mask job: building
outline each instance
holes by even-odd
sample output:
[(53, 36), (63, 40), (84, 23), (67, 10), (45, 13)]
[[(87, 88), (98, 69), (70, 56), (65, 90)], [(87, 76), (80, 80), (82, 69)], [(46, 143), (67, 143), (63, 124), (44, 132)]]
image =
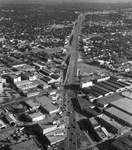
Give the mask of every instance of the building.
[(14, 116), (15, 115), (8, 113), (10, 114), (5, 115), (5, 118), (10, 125), (12, 126), (16, 125), (17, 121), (18, 122)]
[(111, 102), (110, 105), (117, 108), (122, 111), (129, 114), (130, 115), (132, 115), (132, 100), (127, 98), (124, 98), (120, 99), (116, 101)]
[(21, 77), (18, 75), (14, 74), (10, 74), (9, 77), (10, 81), (13, 83), (21, 81)]
[(66, 123), (62, 123), (58, 125), (57, 124), (53, 125), (46, 125), (42, 123), (37, 124), (37, 127), (36, 127), (38, 131), (41, 135), (43, 135), (56, 130), (60, 129), (64, 129), (66, 125), (64, 124)]
[(110, 108), (105, 109), (105, 113), (114, 118), (114, 119), (119, 121), (120, 122), (121, 122), (126, 125), (132, 127), (132, 116), (114, 107), (110, 107)]
[(117, 92), (119, 91), (115, 88), (109, 85), (105, 84), (105, 82), (101, 82), (97, 83), (97, 85), (104, 88), (109, 90), (113, 92)]
[(93, 107), (95, 108), (91, 108), (87, 107), (83, 109), (84, 113), (85, 116), (90, 117), (88, 118), (100, 116), (100, 114), (99, 110), (96, 109), (98, 108)]
[(132, 99), (132, 92), (130, 91), (125, 91), (121, 93), (121, 95), (126, 97)]
[(39, 85), (37, 83), (29, 81), (30, 80), (22, 80), (24, 81), (15, 82), (15, 84), (18, 89), (25, 90), (33, 88), (35, 88)]
[(25, 72), (21, 73), (21, 75), (22, 79), (26, 80), (33, 81), (37, 79), (37, 77), (34, 73), (27, 71), (29, 72)]
[(10, 145), (10, 149), (8, 150), (31, 150), (29, 149), (34, 150), (38, 150), (39, 148), (36, 143), (37, 142), (33, 140), (33, 137), (32, 139), (21, 142)]
[(7, 127), (3, 121), (1, 119), (0, 121), (0, 129), (5, 129)]
[(91, 81), (87, 81), (89, 82), (82, 82), (81, 85), (82, 88), (88, 87), (93, 85), (93, 82)]
[(94, 104), (89, 101), (85, 98), (79, 96), (77, 98), (80, 106), (81, 108), (82, 111), (84, 108), (91, 108), (95, 107)]
[(35, 111), (36, 110), (40, 107), (40, 103), (36, 100), (35, 99), (31, 99), (24, 102), (24, 103), (28, 106), (31, 111)]
[(108, 96), (107, 96), (97, 99), (96, 104), (100, 106), (105, 108), (106, 107), (112, 102), (116, 101), (123, 98), (122, 96), (116, 93), (112, 94)]
[(39, 112), (35, 112), (35, 113), (28, 114), (27, 118), (28, 116), (28, 118), (31, 122), (35, 122), (40, 121), (45, 119), (45, 115), (43, 113)]
[(52, 104), (52, 100), (49, 98), (45, 96), (44, 96), (37, 98), (37, 101), (41, 104), (41, 108), (49, 114), (53, 114), (58, 112), (59, 110), (59, 108)]
[(99, 127), (100, 127), (100, 125), (97, 120), (93, 117), (89, 119), (88, 119), (90, 126), (95, 129)]
[(104, 114), (102, 114), (99, 118), (102, 125), (103, 125), (110, 131), (115, 134), (120, 134), (118, 133), (122, 134), (123, 132), (123, 127), (124, 129), (123, 125), (122, 125), (116, 121), (112, 118)]
[(33, 65), (34, 65), (36, 69), (42, 69), (46, 67), (38, 63), (33, 63)]
[(49, 141), (50, 145), (56, 144), (57, 143), (65, 139), (65, 129), (57, 129), (57, 130), (50, 132), (46, 134), (45, 135)]

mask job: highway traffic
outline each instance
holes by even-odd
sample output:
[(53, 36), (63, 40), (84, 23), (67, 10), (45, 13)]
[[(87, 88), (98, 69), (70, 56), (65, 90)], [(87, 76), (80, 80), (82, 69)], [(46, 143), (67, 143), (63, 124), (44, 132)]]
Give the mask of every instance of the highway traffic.
[[(78, 51), (77, 52), (78, 44), (78, 39), (81, 32), (81, 26), (83, 22), (84, 18), (85, 20), (85, 16), (84, 14), (80, 14), (76, 22), (75, 23), (73, 30), (70, 37), (69, 43), (70, 47), (69, 46), (70, 53), (70, 57), (69, 64), (67, 68), (66, 76), (64, 81), (64, 85), (74, 85), (76, 80), (77, 73), (77, 69)], [(70, 150), (76, 150), (77, 148), (77, 133), (78, 135), (76, 128), (77, 124), (76, 119), (76, 114), (73, 107), (72, 103), (71, 98), (75, 97), (75, 94), (73, 90), (71, 89), (70, 88), (67, 97), (67, 111), (69, 119), (68, 118), (67, 133), (66, 146), (66, 150), (72, 149)]]

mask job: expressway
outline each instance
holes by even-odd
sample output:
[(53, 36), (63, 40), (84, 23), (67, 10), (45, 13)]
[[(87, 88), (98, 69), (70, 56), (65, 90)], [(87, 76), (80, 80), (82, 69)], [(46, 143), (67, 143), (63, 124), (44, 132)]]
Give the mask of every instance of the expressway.
[[(80, 14), (78, 18), (75, 22), (74, 27), (71, 34), (69, 42), (69, 48), (70, 58), (69, 63), (67, 69), (66, 76), (64, 81), (64, 85), (74, 85), (76, 80), (77, 72), (77, 67), (78, 53), (77, 48), (78, 50), (78, 38), (81, 32), (81, 26), (85, 18), (85, 16), (84, 14)], [(77, 132), (76, 128), (77, 124), (76, 119), (76, 112), (75, 112), (72, 104), (72, 100), (71, 99), (75, 97), (75, 93), (74, 90), (70, 89), (69, 89), (65, 99), (67, 99), (67, 113), (68, 117), (67, 132), (66, 145), (65, 149), (67, 150), (71, 149), (72, 150), (76, 150), (77, 148)]]

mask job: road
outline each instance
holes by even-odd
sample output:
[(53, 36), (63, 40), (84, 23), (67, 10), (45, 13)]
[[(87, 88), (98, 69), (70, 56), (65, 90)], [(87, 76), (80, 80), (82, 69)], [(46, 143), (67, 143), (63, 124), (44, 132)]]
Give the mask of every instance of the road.
[[(69, 64), (67, 68), (66, 76), (64, 81), (64, 85), (74, 85), (76, 80), (77, 73), (77, 69), (78, 51), (78, 38), (81, 32), (81, 26), (85, 18), (85, 16), (84, 14), (80, 14), (78, 18), (75, 22), (75, 24), (70, 37), (69, 44), (69, 49), (70, 57)], [(76, 128), (77, 124), (76, 119), (76, 115), (72, 103), (71, 99), (76, 96), (74, 90), (70, 89), (69, 89), (67, 97), (67, 112), (69, 117), (68, 118), (67, 132), (66, 145), (65, 149), (67, 150), (71, 149), (72, 150), (76, 150), (77, 148), (77, 133), (78, 135)]]

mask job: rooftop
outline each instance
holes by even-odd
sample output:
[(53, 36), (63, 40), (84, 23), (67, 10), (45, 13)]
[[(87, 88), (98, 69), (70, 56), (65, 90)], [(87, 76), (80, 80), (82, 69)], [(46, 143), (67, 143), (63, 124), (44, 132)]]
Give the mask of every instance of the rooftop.
[(105, 110), (105, 112), (106, 112), (117, 118), (121, 119), (124, 123), (126, 123), (132, 126), (132, 116), (120, 110), (113, 107), (111, 107)]
[(29, 150), (30, 149), (34, 150), (38, 150), (39, 148), (33, 139), (30, 139), (30, 140), (19, 143), (15, 144), (10, 146), (11, 150), (19, 150), (17, 149), (22, 150)]
[(127, 98), (124, 98), (120, 99), (116, 101), (110, 103), (111, 105), (131, 115), (132, 115), (132, 100), (131, 100)]

